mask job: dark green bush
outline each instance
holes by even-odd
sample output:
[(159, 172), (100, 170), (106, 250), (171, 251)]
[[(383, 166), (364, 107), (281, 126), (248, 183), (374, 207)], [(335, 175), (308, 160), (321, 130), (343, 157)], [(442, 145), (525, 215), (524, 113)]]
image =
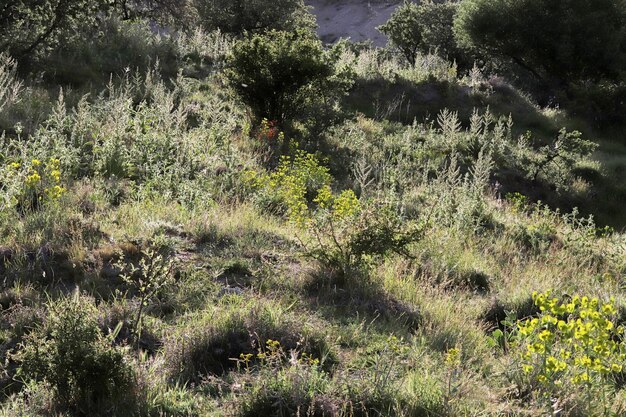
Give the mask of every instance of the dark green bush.
[(492, 56), (504, 57), (541, 78), (563, 84), (578, 80), (619, 77), (624, 65), (626, 54), (624, 50), (626, 11), (623, 0), (568, 0), (564, 1), (542, 0), (467, 0), (460, 4), (454, 26), (458, 41), (462, 46), (479, 49)]
[(245, 103), (249, 105), (258, 117), (281, 122), (299, 114), (309, 101), (326, 97), (333, 91), (332, 78), (334, 74), (334, 67), (329, 55), (325, 52), (320, 41), (312, 33), (305, 31), (288, 32), (272, 31), (265, 34), (248, 37), (235, 45), (228, 69), (226, 74), (232, 86)]
[(457, 10), (458, 2), (446, 1), (439, 3), (435, 3), (431, 1), (425, 1), (419, 4), (408, 2), (398, 8), (387, 22), (378, 29), (388, 36), (392, 44), (399, 49), (411, 65), (415, 65), (415, 61), (417, 53), (434, 53), (451, 60), (456, 60), (458, 64), (471, 67), (467, 54), (458, 47), (454, 36), (453, 27), (454, 18)]
[(66, 410), (86, 415), (123, 415), (132, 414), (132, 405), (136, 395), (133, 372), (121, 349), (113, 347), (110, 339), (101, 333), (98, 327), (97, 310), (92, 299), (77, 295), (52, 303), (48, 307), (48, 316), (45, 323), (26, 337), (16, 358), (20, 364), (19, 376), (27, 381), (35, 381), (47, 383), (52, 387), (57, 405), (61, 410)]

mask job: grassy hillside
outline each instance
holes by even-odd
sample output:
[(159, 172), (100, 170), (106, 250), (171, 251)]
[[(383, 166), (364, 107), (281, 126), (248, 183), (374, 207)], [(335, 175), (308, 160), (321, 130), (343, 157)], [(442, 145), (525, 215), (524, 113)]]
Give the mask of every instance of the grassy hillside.
[(626, 212), (626, 142), (561, 109), (543, 108), (503, 78), (459, 71), (455, 65), (433, 55), (420, 55), (412, 68), (390, 51), (344, 44), (333, 48), (335, 72), (349, 74), (346, 91), (322, 106), (310, 98), (301, 118), (289, 124), (257, 119), (234, 91), (225, 71), (234, 40), (226, 35), (198, 31), (181, 41), (150, 37), (154, 50), (169, 49), (171, 60), (109, 77), (92, 74), (72, 86), (15, 75), (8, 60), (1, 68), (16, 94), (0, 111), (0, 315), (0, 415), (9, 416), (450, 416), (625, 415), (626, 354), (622, 328), (626, 315)]

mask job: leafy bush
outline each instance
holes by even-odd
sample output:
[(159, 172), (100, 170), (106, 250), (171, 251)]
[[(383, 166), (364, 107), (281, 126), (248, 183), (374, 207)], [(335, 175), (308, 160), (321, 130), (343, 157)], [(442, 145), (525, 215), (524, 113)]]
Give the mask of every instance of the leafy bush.
[(417, 54), (421, 53), (425, 54), (433, 52), (445, 58), (457, 60), (457, 63), (471, 66), (463, 51), (457, 46), (453, 30), (453, 23), (458, 3), (447, 0), (443, 2), (424, 1), (419, 4), (407, 2), (397, 8), (387, 23), (377, 28), (388, 36), (392, 44), (399, 49), (410, 64), (415, 67)]
[(245, 181), (256, 193), (256, 197), (261, 205), (277, 212), (286, 214), (291, 218), (302, 216), (318, 190), (331, 184), (333, 179), (328, 168), (322, 165), (317, 157), (302, 150), (297, 150), (294, 156), (286, 155), (281, 156), (278, 167), (271, 174), (255, 171), (246, 171), (245, 176)]
[(60, 160), (55, 158), (51, 158), (43, 163), (37, 159), (33, 159), (24, 163), (14, 162), (10, 164), (5, 168), (6, 174), (4, 184), (0, 184), (0, 190), (5, 189), (4, 196), (8, 201), (6, 206), (12, 206), (23, 212), (37, 209), (44, 205), (58, 200), (67, 190), (61, 185), (62, 173), (60, 169)]
[(526, 161), (530, 175), (535, 182), (541, 173), (542, 174), (556, 179), (556, 184), (565, 183), (572, 174), (573, 169), (578, 162), (591, 155), (598, 145), (593, 142), (583, 139), (581, 133), (577, 131), (568, 132), (564, 129), (562, 129), (556, 139), (549, 145), (541, 147), (536, 154), (536, 158)]
[(331, 57), (323, 50), (321, 42), (309, 32), (300, 30), (293, 32), (271, 31), (265, 34), (255, 34), (235, 44), (227, 73), (231, 85), (245, 103), (249, 105), (258, 117), (282, 122), (300, 113), (307, 102), (322, 97), (326, 97), (333, 92), (332, 77), (335, 71)]
[(513, 2), (506, 0), (470, 0), (461, 2), (454, 25), (457, 38), (462, 46), (480, 49), (491, 55), (506, 58), (540, 78), (550, 80), (556, 79), (558, 83), (566, 84), (578, 80), (619, 77), (626, 55), (623, 48), (625, 36), (624, 26), (626, 11), (621, 0), (572, 0), (557, 2), (550, 0), (526, 0)]
[(422, 230), (416, 225), (407, 226), (394, 209), (388, 204), (373, 203), (364, 205), (360, 202), (352, 190), (345, 190), (335, 196), (331, 188), (332, 178), (327, 168), (320, 166), (317, 157), (299, 150), (294, 160), (287, 156), (283, 156), (275, 172), (268, 174), (248, 173), (248, 182), (259, 195), (277, 199), (282, 202), (290, 222), (300, 229), (312, 232), (313, 237), (301, 239), (305, 253), (347, 276), (350, 271), (356, 272), (372, 259), (394, 252), (406, 255), (406, 246), (419, 239)]
[(614, 380), (621, 378), (626, 360), (626, 349), (621, 338), (624, 329), (614, 326), (617, 312), (612, 301), (604, 303), (595, 298), (575, 296), (562, 302), (557, 298), (552, 297), (550, 292), (533, 294), (533, 300), (541, 312), (538, 317), (518, 321), (514, 329), (515, 345), (519, 347), (519, 359), (524, 376), (520, 379), (550, 402), (552, 396), (566, 396), (569, 390), (581, 387), (586, 393), (585, 398), (588, 416), (592, 414), (595, 398), (599, 398), (603, 403), (604, 412), (600, 410), (593, 414), (606, 415), (610, 394), (614, 388)]
[(133, 373), (121, 349), (113, 347), (109, 338), (101, 333), (98, 327), (97, 312), (93, 300), (76, 295), (48, 305), (48, 317), (44, 324), (26, 337), (16, 357), (20, 364), (19, 375), (26, 380), (32, 380), (49, 383), (54, 391), (54, 398), (60, 408), (90, 415), (109, 415), (113, 413), (132, 414), (127, 407), (132, 406), (135, 394)]

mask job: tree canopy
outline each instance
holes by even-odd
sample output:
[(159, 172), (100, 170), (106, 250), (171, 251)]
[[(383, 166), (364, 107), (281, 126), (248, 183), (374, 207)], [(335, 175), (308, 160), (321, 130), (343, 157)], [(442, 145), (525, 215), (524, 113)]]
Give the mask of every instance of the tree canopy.
[(0, 8), (0, 51), (5, 50), (19, 60), (36, 53), (41, 49), (54, 45), (59, 39), (61, 31), (65, 37), (71, 36), (80, 26), (95, 20), (99, 12), (110, 5), (104, 0), (7, 0)]
[(539, 78), (566, 83), (584, 79), (618, 78), (625, 62), (626, 48), (625, 24), (626, 20), (626, 6), (624, 0), (465, 0), (460, 5), (455, 21), (455, 33), (460, 45), (477, 49), (493, 55), (506, 58), (529, 71)]

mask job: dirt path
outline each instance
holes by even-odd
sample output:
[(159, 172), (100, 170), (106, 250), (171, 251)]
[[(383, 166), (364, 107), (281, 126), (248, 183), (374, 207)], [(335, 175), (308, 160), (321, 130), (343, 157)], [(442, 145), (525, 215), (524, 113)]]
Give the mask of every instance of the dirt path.
[(306, 0), (307, 5), (312, 6), (313, 12), (317, 17), (319, 27), (318, 32), (322, 40), (329, 43), (335, 42), (340, 38), (348, 38), (356, 42), (370, 39), (375, 46), (385, 46), (387, 38), (375, 28), (386, 22), (401, 0), (381, 0), (377, 1), (357, 0)]

